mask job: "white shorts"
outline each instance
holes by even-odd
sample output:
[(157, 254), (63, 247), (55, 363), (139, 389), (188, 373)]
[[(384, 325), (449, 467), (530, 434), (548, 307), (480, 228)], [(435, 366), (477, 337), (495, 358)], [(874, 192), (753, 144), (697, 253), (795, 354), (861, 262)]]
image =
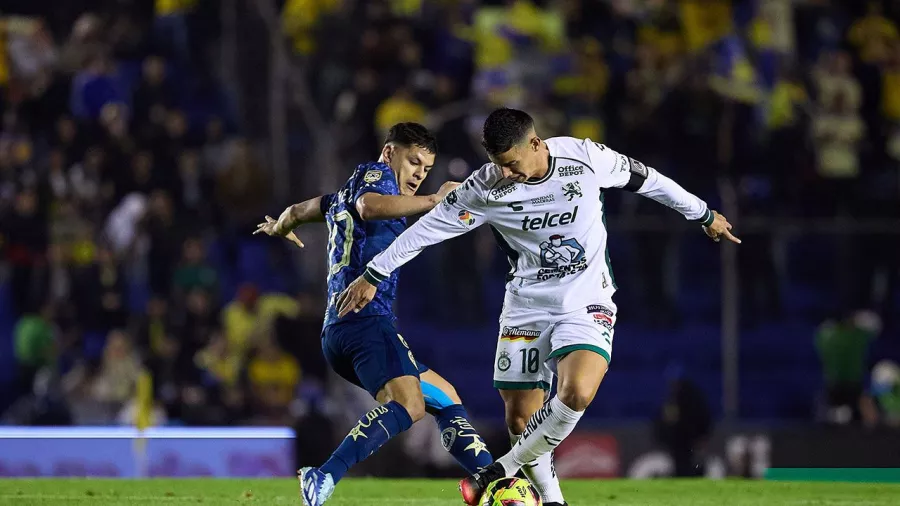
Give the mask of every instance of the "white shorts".
[(494, 388), (508, 390), (541, 389), (550, 390), (558, 359), (575, 350), (589, 350), (601, 355), (609, 362), (611, 358), (616, 312), (616, 305), (609, 301), (588, 305), (584, 309), (562, 314), (555, 314), (526, 307), (505, 304), (500, 319), (500, 329), (494, 367)]

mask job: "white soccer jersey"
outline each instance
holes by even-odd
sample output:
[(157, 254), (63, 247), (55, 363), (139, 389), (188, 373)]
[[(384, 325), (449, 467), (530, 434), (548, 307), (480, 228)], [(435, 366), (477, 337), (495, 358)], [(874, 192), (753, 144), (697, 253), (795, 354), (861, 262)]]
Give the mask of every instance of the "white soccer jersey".
[(607, 232), (605, 224), (604, 191), (611, 188), (628, 188), (677, 210), (688, 219), (712, 223), (712, 213), (704, 202), (655, 170), (590, 139), (560, 137), (546, 140), (550, 155), (550, 169), (543, 179), (519, 183), (504, 178), (501, 169), (492, 163), (484, 165), (433, 209), (397, 238), (390, 247), (375, 257), (369, 264), (368, 275), (376, 280), (384, 279), (426, 247), (462, 234), (484, 224), (490, 225), (498, 242), (507, 255), (511, 266), (506, 289), (521, 303), (556, 314), (582, 309), (598, 300), (611, 300), (615, 285), (607, 249)]

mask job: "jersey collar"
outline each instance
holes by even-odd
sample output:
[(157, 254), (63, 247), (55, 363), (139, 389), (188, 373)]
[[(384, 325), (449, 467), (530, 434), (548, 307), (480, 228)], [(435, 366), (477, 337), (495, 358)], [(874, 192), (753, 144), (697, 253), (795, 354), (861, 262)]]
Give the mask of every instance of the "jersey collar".
[[(523, 184), (533, 185), (537, 185), (547, 181), (551, 178), (555, 170), (556, 158), (552, 156), (552, 154), (548, 154), (548, 162), (549, 169), (545, 175), (541, 179), (527, 180)], [(549, 153), (549, 144), (548, 147), (548, 153)]]

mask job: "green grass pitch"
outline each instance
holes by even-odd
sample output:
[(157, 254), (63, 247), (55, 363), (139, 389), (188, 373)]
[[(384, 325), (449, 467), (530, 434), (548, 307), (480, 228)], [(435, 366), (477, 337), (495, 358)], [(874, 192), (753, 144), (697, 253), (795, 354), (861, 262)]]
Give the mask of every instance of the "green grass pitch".
[[(609, 481), (567, 481), (562, 485), (571, 506), (742, 506), (746, 505), (777, 506), (900, 505), (900, 485), (746, 481), (668, 480), (646, 481), (613, 480)], [(139, 480), (65, 479), (0, 479), (0, 505), (90, 505), (105, 506), (191, 504), (217, 505), (242, 504), (267, 505), (300, 504), (296, 480), (269, 480), (163, 479)], [(458, 506), (462, 504), (456, 489), (456, 482), (445, 480), (412, 480), (348, 479), (341, 482), (327, 506)]]

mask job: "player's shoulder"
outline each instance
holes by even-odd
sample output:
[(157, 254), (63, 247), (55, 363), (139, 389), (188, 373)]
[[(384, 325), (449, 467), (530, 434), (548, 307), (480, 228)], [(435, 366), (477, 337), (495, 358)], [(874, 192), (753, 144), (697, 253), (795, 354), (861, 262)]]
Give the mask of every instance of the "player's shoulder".
[(381, 162), (369, 162), (358, 165), (354, 173), (353, 179), (359, 184), (373, 184), (383, 180), (389, 179), (394, 177), (393, 172), (388, 164)]
[(555, 137), (546, 140), (551, 154), (556, 160), (556, 165), (561, 174), (570, 171), (577, 174), (582, 172), (581, 167), (596, 173), (599, 167), (605, 167), (616, 164), (620, 154), (604, 144), (596, 142), (589, 138)]
[(500, 182), (504, 179), (501, 168), (490, 162), (483, 165), (468, 176), (461, 186), (466, 192), (473, 192), (483, 196), (485, 195)]

